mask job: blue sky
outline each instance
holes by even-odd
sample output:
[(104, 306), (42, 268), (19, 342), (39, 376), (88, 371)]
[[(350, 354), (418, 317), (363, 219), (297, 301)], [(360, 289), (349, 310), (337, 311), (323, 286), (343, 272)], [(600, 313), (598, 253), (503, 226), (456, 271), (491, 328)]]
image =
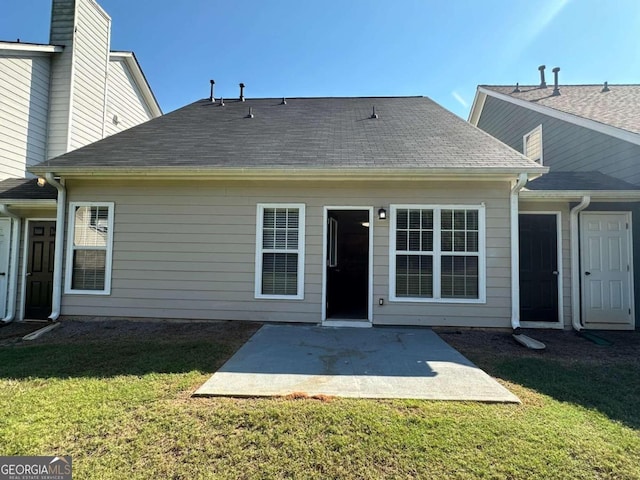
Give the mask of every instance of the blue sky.
[[(112, 18), (112, 50), (134, 50), (165, 113), (209, 95), (209, 78), (216, 79), (216, 96), (237, 97), (239, 81), (246, 83), (246, 97), (426, 95), (466, 119), (478, 84), (537, 84), (539, 77), (537, 65), (546, 64), (548, 81), (552, 78), (551, 67), (560, 66), (560, 84), (599, 83), (640, 83), (640, 2), (636, 0), (447, 0), (325, 0), (321, 1), (281, 0), (170, 0), (97, 0)], [(0, 28), (0, 39), (48, 43), (51, 0), (3, 0)]]

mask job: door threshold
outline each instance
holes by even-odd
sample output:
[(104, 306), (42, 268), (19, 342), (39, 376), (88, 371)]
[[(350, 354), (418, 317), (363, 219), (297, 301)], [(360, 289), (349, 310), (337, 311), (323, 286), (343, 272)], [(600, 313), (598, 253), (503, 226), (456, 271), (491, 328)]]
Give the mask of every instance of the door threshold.
[(325, 327), (340, 327), (363, 328), (372, 328), (372, 323), (367, 320), (355, 320), (343, 319), (345, 320), (337, 319), (332, 320), (325, 320), (321, 325)]

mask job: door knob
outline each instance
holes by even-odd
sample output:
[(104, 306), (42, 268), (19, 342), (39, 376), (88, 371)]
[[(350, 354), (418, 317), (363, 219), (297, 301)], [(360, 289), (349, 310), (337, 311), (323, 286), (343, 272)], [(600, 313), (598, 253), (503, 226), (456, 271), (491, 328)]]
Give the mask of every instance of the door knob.
[(559, 276), (559, 272), (557, 271), (553, 271), (552, 274), (557, 276), (558, 274)]
[(30, 276), (33, 274), (31, 272), (27, 272), (26, 275), (26, 276)]
[(591, 275), (591, 272), (587, 272), (589, 271), (585, 272), (586, 277), (587, 276)]
[(0, 272), (0, 276), (4, 276), (7, 274), (4, 272)]

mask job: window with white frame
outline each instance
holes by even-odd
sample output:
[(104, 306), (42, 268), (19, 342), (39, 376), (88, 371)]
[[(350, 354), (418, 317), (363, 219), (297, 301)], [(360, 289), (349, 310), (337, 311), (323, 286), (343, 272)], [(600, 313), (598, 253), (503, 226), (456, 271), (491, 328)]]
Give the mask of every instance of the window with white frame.
[(301, 204), (259, 204), (257, 214), (256, 255), (256, 278), (255, 297), (261, 298), (302, 299), (304, 294), (303, 290), (304, 282), (304, 245), (305, 223), (305, 206)]
[(67, 266), (65, 293), (104, 294), (110, 294), (113, 234), (114, 203), (97, 203), (71, 202), (69, 206)]
[(523, 154), (533, 160), (543, 165), (543, 155), (542, 132), (542, 125), (539, 125), (530, 132), (523, 136)]
[(390, 299), (398, 301), (484, 302), (484, 287), (484, 234), (484, 206), (395, 206), (391, 205), (390, 249)]

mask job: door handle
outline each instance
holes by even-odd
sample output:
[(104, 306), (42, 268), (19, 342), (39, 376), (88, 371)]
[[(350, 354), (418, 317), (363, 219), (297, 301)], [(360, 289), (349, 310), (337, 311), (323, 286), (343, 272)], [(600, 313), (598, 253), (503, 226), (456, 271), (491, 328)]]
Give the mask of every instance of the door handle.
[(586, 277), (587, 276), (591, 275), (591, 272), (587, 272), (589, 271), (585, 272)]
[(552, 274), (557, 276), (558, 274), (559, 276), (559, 272), (556, 270), (557, 271), (553, 271)]
[(26, 275), (27, 277), (32, 275), (32, 273), (31, 272), (27, 272)]
[(5, 276), (6, 274), (6, 272), (0, 272), (0, 276)]

